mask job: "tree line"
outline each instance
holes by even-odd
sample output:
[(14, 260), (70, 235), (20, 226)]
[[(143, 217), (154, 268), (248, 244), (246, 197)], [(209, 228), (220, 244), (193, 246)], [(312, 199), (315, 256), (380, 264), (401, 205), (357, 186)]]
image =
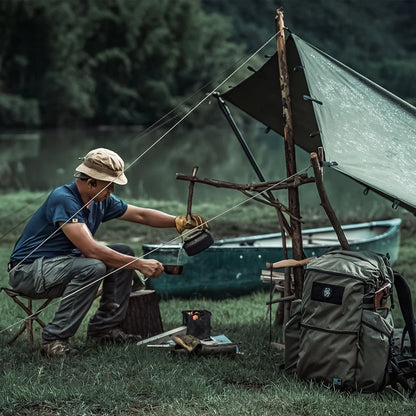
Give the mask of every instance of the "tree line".
[(245, 43), (250, 50), (255, 50), (274, 31), (274, 20), (276, 9), (283, 7), (285, 24), (288, 29), (310, 43), (412, 104), (416, 106), (416, 0), (317, 0), (312, 2), (308, 0), (261, 0), (254, 1), (224, 0), (202, 0), (206, 11), (216, 11), (231, 19), (233, 30), (231, 40)]
[(0, 123), (4, 126), (52, 126), (86, 124), (134, 124), (145, 125), (180, 103), (186, 96), (211, 80), (237, 54), (241, 53), (242, 47), (229, 41), (230, 26), (226, 19), (218, 15), (204, 12), (198, 0), (142, 0), (138, 1), (124, 0), (49, 0), (45, 1), (1, 0), (0, 5), (0, 22), (2, 29), (0, 48)]
[[(117, 125), (148, 125), (175, 107), (185, 107), (184, 98), (212, 82), (246, 52), (256, 49), (273, 31), (273, 22), (276, 5), (273, 0), (240, 1), (204, 0), (88, 0), (1, 0), (0, 5), (0, 123), (3, 127), (37, 127), (112, 124)], [(414, 22), (416, 10), (414, 0), (366, 0), (365, 5), (359, 0), (319, 1), (312, 3), (306, 0), (288, 0), (279, 2), (284, 6), (287, 26), (305, 39), (412, 103), (416, 103), (416, 86), (414, 80), (416, 63)]]

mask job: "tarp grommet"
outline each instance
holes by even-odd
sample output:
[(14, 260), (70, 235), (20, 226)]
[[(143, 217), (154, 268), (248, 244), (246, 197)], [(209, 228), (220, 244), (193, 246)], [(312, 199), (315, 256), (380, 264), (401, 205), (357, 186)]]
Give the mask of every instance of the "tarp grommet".
[(400, 205), (401, 201), (397, 199), (394, 199), (392, 204), (392, 208), (395, 209), (397, 209)]

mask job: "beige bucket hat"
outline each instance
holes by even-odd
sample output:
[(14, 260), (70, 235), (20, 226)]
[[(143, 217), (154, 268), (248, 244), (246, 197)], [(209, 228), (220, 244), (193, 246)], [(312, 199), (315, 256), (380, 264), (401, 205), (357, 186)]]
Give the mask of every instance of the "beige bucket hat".
[(124, 173), (124, 161), (117, 153), (105, 148), (98, 148), (90, 151), (82, 158), (83, 162), (76, 168), (76, 171), (83, 173), (95, 179), (112, 182), (121, 185), (127, 184), (128, 180)]

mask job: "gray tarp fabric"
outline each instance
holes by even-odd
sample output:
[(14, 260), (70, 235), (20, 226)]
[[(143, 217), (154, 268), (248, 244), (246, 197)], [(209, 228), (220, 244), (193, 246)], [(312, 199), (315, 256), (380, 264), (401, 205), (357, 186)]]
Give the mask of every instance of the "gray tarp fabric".
[[(294, 35), (290, 35), (286, 44), (293, 118), (294, 137), (295, 143), (308, 152), (316, 151), (319, 146), (323, 145), (326, 160), (338, 162), (335, 169), (366, 185), (392, 200), (397, 200), (410, 211), (416, 212), (416, 108), (412, 106), (323, 52)], [(221, 95), (225, 100), (230, 102), (282, 135), (283, 125), (278, 66), (276, 54), (267, 63), (254, 74), (232, 89)], [(316, 102), (304, 98), (306, 96), (312, 97)]]

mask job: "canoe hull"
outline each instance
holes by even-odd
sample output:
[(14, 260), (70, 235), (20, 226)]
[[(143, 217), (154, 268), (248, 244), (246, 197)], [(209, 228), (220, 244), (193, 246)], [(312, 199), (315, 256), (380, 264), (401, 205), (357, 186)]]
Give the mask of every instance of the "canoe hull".
[[(160, 246), (156, 245), (143, 245), (143, 253), (166, 264), (182, 264), (184, 267), (181, 275), (172, 276), (164, 274), (158, 279), (150, 280), (150, 287), (154, 289), (164, 298), (178, 297), (183, 298), (199, 298), (203, 297), (217, 299), (246, 295), (255, 291), (268, 289), (268, 286), (260, 281), (261, 270), (265, 269), (265, 262), (275, 262), (284, 258), (282, 247), (270, 246), (270, 242), (281, 234), (264, 235), (223, 240), (219, 240), (210, 247), (197, 255), (190, 257), (177, 245)], [(391, 220), (351, 225), (343, 227), (346, 234), (363, 230), (362, 235), (368, 233), (372, 237), (351, 243), (351, 250), (370, 250), (384, 254), (389, 253), (392, 263), (397, 259), (400, 241), (400, 219)], [(328, 251), (336, 248), (340, 245), (333, 242), (327, 242), (321, 237), (322, 243), (309, 245), (309, 236), (332, 232), (332, 227), (323, 228), (303, 231), (304, 245), (304, 252), (307, 257), (319, 256)], [(291, 259), (291, 247), (288, 252)]]

